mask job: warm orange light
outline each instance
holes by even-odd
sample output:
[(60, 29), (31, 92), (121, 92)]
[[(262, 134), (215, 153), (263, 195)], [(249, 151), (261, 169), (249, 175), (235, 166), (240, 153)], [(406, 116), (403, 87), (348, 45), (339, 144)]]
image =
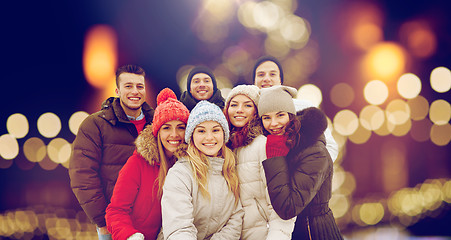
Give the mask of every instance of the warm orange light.
[(356, 46), (360, 48), (365, 50), (370, 48), (372, 46), (378, 42), (382, 40), (383, 36), (382, 30), (378, 25), (371, 23), (361, 23), (353, 29), (352, 37), (354, 42)]
[(388, 82), (398, 78), (405, 70), (406, 61), (406, 57), (404, 49), (399, 45), (395, 43), (385, 42), (376, 45), (369, 51), (365, 59), (363, 66), (363, 73), (368, 74), (367, 78), (377, 78)]
[(427, 24), (422, 22), (415, 21), (413, 22), (409, 22), (404, 24), (401, 28), (400, 33), (401, 41), (405, 43), (410, 52), (414, 55), (418, 57), (422, 57), (423, 58), (428, 57), (435, 53), (437, 49), (437, 39), (435, 34)]
[(117, 37), (113, 28), (106, 25), (95, 25), (86, 34), (83, 56), (83, 61), (84, 73), (87, 81), (93, 86), (97, 88), (103, 88), (113, 81), (115, 76), (115, 70), (117, 66)]

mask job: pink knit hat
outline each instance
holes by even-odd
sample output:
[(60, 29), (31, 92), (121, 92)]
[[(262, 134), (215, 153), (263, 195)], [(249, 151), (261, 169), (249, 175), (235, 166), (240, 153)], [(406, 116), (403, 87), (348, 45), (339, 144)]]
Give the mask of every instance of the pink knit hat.
[(161, 126), (167, 122), (174, 120), (180, 120), (186, 124), (189, 116), (189, 111), (184, 104), (177, 100), (175, 93), (169, 88), (165, 88), (158, 94), (157, 99), (157, 107), (156, 107), (153, 119), (153, 135), (156, 137)]

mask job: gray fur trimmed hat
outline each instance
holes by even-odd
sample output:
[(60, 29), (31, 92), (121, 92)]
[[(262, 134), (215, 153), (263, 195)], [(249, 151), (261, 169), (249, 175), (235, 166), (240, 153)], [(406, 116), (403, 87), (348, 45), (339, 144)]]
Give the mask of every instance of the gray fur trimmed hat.
[(268, 88), (264, 88), (260, 89), (260, 97), (258, 105), (257, 104), (259, 116), (260, 118), (264, 114), (271, 112), (275, 112), (284, 111), (289, 113), (296, 114), (295, 107), (293, 101), (293, 97), (296, 97), (297, 93), (296, 89), (292, 87), (280, 85), (276, 85), (278, 86), (273, 86)]
[(222, 127), (224, 132), (224, 143), (228, 142), (229, 136), (229, 128), (228, 123), (224, 114), (218, 106), (205, 100), (201, 100), (203, 101), (198, 102), (191, 112), (188, 119), (185, 132), (185, 141), (188, 145), (190, 143), (192, 134), (193, 134), (195, 128), (200, 124), (206, 121), (215, 121), (219, 123)]
[(237, 95), (244, 95), (251, 99), (254, 103), (256, 107), (258, 104), (260, 95), (259, 90), (260, 90), (257, 86), (253, 85), (238, 85), (231, 90), (226, 99), (225, 103), (225, 107), (228, 107), (230, 100)]

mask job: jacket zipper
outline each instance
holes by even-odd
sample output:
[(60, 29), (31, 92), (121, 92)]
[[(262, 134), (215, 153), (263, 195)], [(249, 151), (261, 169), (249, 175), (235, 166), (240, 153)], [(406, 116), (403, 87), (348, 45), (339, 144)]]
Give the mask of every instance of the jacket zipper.
[(309, 223), (309, 219), (310, 218), (306, 217), (307, 228), (309, 237), (310, 240), (312, 240), (310, 227)]
[(267, 217), (265, 212), (263, 208), (257, 199), (254, 196), (254, 199), (257, 205), (257, 208), (261, 216), (263, 217), (267, 224), (267, 228), (269, 228), (269, 221), (268, 217)]

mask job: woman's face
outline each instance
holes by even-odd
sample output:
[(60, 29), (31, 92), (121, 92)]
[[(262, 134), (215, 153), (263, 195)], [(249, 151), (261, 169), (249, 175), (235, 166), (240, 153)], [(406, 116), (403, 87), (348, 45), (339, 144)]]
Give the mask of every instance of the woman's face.
[(214, 121), (206, 121), (196, 126), (194, 130), (192, 138), (194, 144), (197, 149), (203, 153), (208, 156), (214, 157), (218, 156), (218, 153), (224, 144), (224, 132), (222, 126), (218, 122)]
[(178, 146), (182, 143), (184, 138), (186, 125), (182, 121), (178, 120), (173, 120), (167, 122), (160, 127), (159, 134), (166, 156), (171, 157), (176, 150)]
[(272, 112), (262, 115), (262, 122), (265, 129), (272, 135), (283, 135), (285, 132), (286, 127), (290, 119), (289, 120), (289, 115), (287, 112), (281, 111), (279, 112)]
[(227, 113), (231, 124), (236, 127), (242, 127), (244, 126), (254, 117), (256, 113), (256, 109), (254, 104), (252, 100), (248, 97), (244, 95), (240, 94), (235, 96), (230, 100), (230, 101), (228, 109), (227, 108)]

